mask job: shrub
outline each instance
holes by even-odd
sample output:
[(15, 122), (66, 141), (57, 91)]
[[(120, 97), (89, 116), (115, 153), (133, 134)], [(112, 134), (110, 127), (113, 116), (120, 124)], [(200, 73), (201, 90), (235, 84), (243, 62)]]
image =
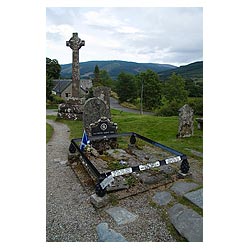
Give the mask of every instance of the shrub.
[(157, 115), (160, 116), (178, 116), (178, 111), (183, 105), (183, 103), (181, 103), (174, 99), (175, 100), (169, 101), (165, 101), (164, 105), (159, 108), (156, 112)]
[(65, 103), (65, 100), (59, 96), (55, 95), (52, 94), (50, 97), (51, 103), (56, 104)]
[(193, 109), (194, 110), (194, 114), (196, 115), (203, 116), (203, 98), (189, 98), (188, 103)]

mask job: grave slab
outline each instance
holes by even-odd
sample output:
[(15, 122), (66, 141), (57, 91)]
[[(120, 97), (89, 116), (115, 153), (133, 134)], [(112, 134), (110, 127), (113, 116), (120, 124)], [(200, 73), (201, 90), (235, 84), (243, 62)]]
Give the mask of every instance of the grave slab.
[(173, 191), (178, 195), (182, 196), (186, 193), (198, 187), (199, 185), (195, 183), (191, 182), (177, 182), (169, 189)]
[(98, 236), (98, 241), (101, 242), (126, 242), (127, 240), (119, 233), (113, 230), (108, 228), (108, 224), (106, 223), (99, 223), (96, 228)]
[(172, 199), (172, 197), (170, 193), (165, 191), (161, 192), (157, 192), (153, 197), (153, 201), (159, 205), (162, 206), (167, 205)]
[(171, 222), (178, 232), (185, 238), (190, 242), (202, 242), (203, 240), (203, 219), (199, 214), (192, 210), (181, 204), (177, 203), (167, 211)]
[(153, 174), (149, 172), (143, 172), (139, 174), (138, 179), (144, 184), (150, 185), (160, 183), (160, 182), (165, 180), (166, 179), (165, 176), (159, 173), (156, 176), (154, 172)]
[(105, 211), (116, 221), (116, 223), (119, 225), (121, 225), (129, 223), (135, 221), (137, 219), (138, 215), (136, 215), (130, 212), (124, 208), (120, 207), (112, 207)]
[(191, 192), (185, 194), (184, 197), (190, 201), (194, 204), (203, 209), (203, 189), (201, 189)]

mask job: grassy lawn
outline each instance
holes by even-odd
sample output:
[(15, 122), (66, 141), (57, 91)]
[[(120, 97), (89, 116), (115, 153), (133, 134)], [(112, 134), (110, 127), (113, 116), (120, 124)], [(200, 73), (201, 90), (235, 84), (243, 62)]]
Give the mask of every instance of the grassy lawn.
[(46, 109), (58, 109), (58, 104), (46, 104)]
[(46, 124), (46, 143), (49, 141), (53, 134), (53, 127), (47, 123)]
[(176, 136), (178, 132), (178, 126), (179, 122), (177, 116), (171, 117), (161, 117), (145, 115), (143, 116), (134, 114), (122, 113), (112, 110), (112, 117), (113, 121), (118, 123), (118, 132), (135, 132), (165, 145), (171, 147), (184, 153), (190, 154), (189, 149), (187, 152), (186, 148), (192, 149), (203, 153), (203, 131), (197, 129), (197, 121), (194, 122), (194, 136), (189, 138), (177, 139)]
[[(197, 121), (194, 122), (194, 136), (189, 138), (177, 139), (176, 135), (178, 131), (178, 116), (170, 117), (162, 117), (143, 115), (133, 114), (125, 112), (121, 112), (116, 110), (112, 110), (112, 120), (118, 124), (118, 133), (127, 132), (135, 132), (177, 150), (191, 156), (190, 149), (201, 152), (203, 152), (203, 131), (197, 129)], [(74, 121), (58, 119), (54, 116), (47, 117), (47, 118), (59, 121), (64, 123), (68, 125), (71, 131), (70, 138), (78, 138), (82, 137), (83, 125), (81, 121)]]

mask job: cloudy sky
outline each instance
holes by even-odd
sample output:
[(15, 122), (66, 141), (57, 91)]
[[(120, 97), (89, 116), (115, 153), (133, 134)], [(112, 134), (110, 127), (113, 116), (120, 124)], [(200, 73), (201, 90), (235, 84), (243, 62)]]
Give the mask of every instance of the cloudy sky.
[(142, 8), (129, 7), (107, 8), (92, 8), (46, 7), (46, 56), (52, 59), (57, 59), (60, 64), (71, 63), (72, 59), (71, 49), (66, 47), (66, 43), (71, 37), (73, 32), (78, 32), (79, 37), (85, 41), (85, 46), (80, 49), (80, 62), (95, 60), (120, 60), (140, 62), (165, 63), (173, 64), (177, 66), (186, 64), (203, 59), (203, 8), (198, 8), (186, 7), (180, 8), (168, 7), (162, 8), (156, 7)]

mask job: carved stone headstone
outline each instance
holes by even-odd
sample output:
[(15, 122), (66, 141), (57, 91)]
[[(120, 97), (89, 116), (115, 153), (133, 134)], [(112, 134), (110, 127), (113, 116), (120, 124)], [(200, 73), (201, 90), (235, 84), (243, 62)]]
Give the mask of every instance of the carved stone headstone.
[[(112, 122), (106, 117), (101, 117), (97, 122), (93, 123), (90, 124), (90, 135), (93, 136), (102, 136), (116, 134), (117, 132), (117, 123)], [(105, 151), (109, 149), (113, 149), (118, 147), (117, 140), (117, 138), (111, 138), (109, 139), (105, 138), (107, 139), (95, 140), (97, 141), (92, 141), (92, 145), (99, 153), (103, 153)]]
[(110, 108), (110, 95), (111, 89), (107, 87), (103, 86), (101, 86), (93, 88), (93, 93), (94, 97), (97, 97), (101, 99), (106, 103), (109, 108)]
[(109, 107), (107, 107), (106, 103), (102, 100), (99, 98), (93, 97), (95, 98), (91, 98), (86, 101), (83, 108), (83, 119), (84, 127), (87, 133), (90, 135), (90, 124), (97, 122), (97, 121), (103, 117), (105, 117), (109, 119), (111, 119), (111, 115)]
[(188, 105), (186, 104), (181, 108), (179, 110), (179, 127), (177, 137), (181, 138), (188, 137), (192, 136), (193, 134), (194, 129), (193, 122), (193, 118), (194, 113), (192, 108)]

